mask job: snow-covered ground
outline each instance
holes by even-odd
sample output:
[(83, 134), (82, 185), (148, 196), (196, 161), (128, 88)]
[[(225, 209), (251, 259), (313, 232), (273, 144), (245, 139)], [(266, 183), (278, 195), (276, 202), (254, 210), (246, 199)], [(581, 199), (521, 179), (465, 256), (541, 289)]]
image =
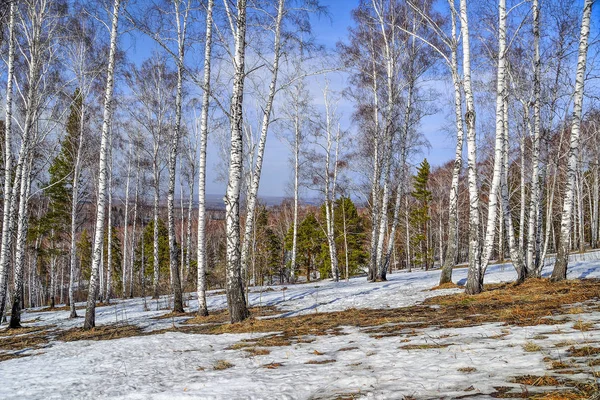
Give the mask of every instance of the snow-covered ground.
[[(573, 328), (573, 322), (582, 318), (600, 327), (600, 312), (572, 315), (571, 320), (563, 324), (516, 327), (491, 324), (465, 328), (419, 330), (416, 334), (377, 338), (356, 327), (344, 327), (344, 335), (314, 336), (312, 342), (269, 348), (270, 354), (250, 356), (246, 351), (228, 348), (242, 340), (264, 334), (236, 334), (204, 335), (173, 332), (102, 341), (51, 342), (48, 347), (24, 351), (32, 356), (0, 362), (0, 399), (105, 398), (148, 399), (198, 398), (203, 399), (325, 399), (350, 396), (378, 399), (400, 399), (404, 396), (432, 399), (472, 395), (476, 398), (487, 398), (495, 386), (520, 386), (507, 383), (510, 377), (526, 374), (543, 375), (548, 371), (542, 358), (562, 356), (566, 348), (552, 346), (559, 342), (582, 343), (599, 334), (597, 330), (583, 332)], [(439, 280), (439, 271), (390, 274), (384, 283), (367, 283), (363, 277), (344, 282), (318, 282), (272, 289), (253, 288), (250, 295), (251, 305), (273, 305), (282, 310), (284, 316), (337, 311), (353, 308), (393, 308), (418, 304), (426, 298), (459, 290), (428, 291)], [(125, 322), (143, 327), (147, 331), (170, 327), (183, 318), (157, 320), (152, 318), (167, 313), (168, 298), (148, 302), (147, 312), (141, 299), (116, 301), (112, 306), (97, 308), (97, 325)], [(30, 309), (23, 317), (25, 325), (56, 325), (60, 330), (82, 325), (82, 319), (68, 320), (68, 311), (52, 312), (36, 312)], [(600, 278), (600, 252), (575, 256), (569, 267), (569, 278)], [(489, 266), (486, 278), (487, 283), (513, 280), (517, 276), (510, 264)], [(214, 294), (208, 297), (209, 309), (225, 308), (225, 295)], [(548, 351), (528, 352), (522, 348), (525, 343), (533, 340)], [(456, 269), (453, 276), (455, 282), (465, 282), (467, 269)], [(231, 363), (232, 367), (220, 371), (213, 368), (221, 360)], [(434, 344), (432, 348), (406, 349), (404, 345)], [(189, 300), (190, 311), (196, 309), (196, 300)], [(263, 367), (271, 363), (282, 364), (272, 369)], [(545, 275), (551, 271), (550, 266), (544, 270)], [(329, 363), (305, 364), (310, 361)], [(458, 370), (471, 367), (474, 371)]]

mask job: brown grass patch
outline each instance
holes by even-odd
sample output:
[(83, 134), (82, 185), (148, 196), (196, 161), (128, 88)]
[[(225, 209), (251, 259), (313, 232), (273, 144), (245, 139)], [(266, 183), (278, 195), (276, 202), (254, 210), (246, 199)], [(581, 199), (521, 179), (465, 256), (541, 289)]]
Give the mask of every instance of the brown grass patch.
[(144, 334), (140, 327), (132, 325), (107, 325), (103, 326), (95, 327), (89, 330), (85, 330), (81, 328), (73, 328), (62, 332), (57, 336), (57, 340), (68, 342), (82, 340), (110, 340), (135, 336), (140, 336)]
[[(227, 309), (226, 309), (212, 311), (208, 316), (199, 316), (194, 312), (187, 313), (184, 315), (189, 315), (191, 318), (184, 323), (186, 324), (192, 325), (203, 324), (221, 324), (230, 322), (229, 314)], [(261, 317), (277, 315), (282, 312), (275, 307), (271, 306), (264, 306), (262, 307), (251, 307), (249, 310), (251, 318)], [(170, 318), (169, 314), (166, 318)]]
[(172, 319), (170, 318), (181, 317), (188, 317), (192, 318), (198, 314), (195, 312), (182, 312), (184, 313), (176, 312), (170, 312), (159, 316), (153, 317), (153, 319), (157, 320)]
[(284, 365), (282, 363), (272, 362), (273, 363), (266, 364), (262, 366), (262, 368), (271, 369), (276, 369)]
[(48, 331), (38, 329), (29, 333), (19, 335), (21, 327), (19, 330), (10, 330), (15, 335), (11, 336), (7, 336), (0, 338), (0, 350), (16, 351), (31, 348), (39, 348), (49, 343)]
[(355, 347), (344, 347), (337, 350), (338, 352), (347, 351), (356, 350), (360, 348), (353, 346)]
[(333, 363), (337, 361), (334, 359), (326, 359), (324, 360), (311, 360), (304, 363), (307, 364), (319, 364), (317, 365), (324, 364)]
[(0, 330), (0, 338), (5, 337), (31, 333), (36, 332), (48, 330), (57, 326), (55, 325), (44, 325), (42, 326), (23, 326), (19, 328), (13, 329), (6, 329)]
[(574, 306), (576, 307), (568, 307), (566, 311), (564, 312), (567, 314), (579, 314), (584, 313), (584, 311), (583, 307), (579, 306)]
[(399, 346), (399, 349), (410, 350), (421, 350), (432, 349), (445, 348), (451, 345), (449, 344), (436, 344), (432, 343), (432, 344), (412, 344), (407, 345)]
[(551, 365), (551, 369), (553, 370), (571, 368), (572, 366), (572, 364), (561, 361), (553, 361)]
[(571, 340), (567, 340), (565, 341), (561, 341), (554, 344), (555, 347), (558, 348), (566, 347), (575, 345), (576, 343), (575, 341)]
[(540, 394), (530, 397), (535, 400), (579, 400), (588, 399), (588, 397), (581, 394), (582, 393), (578, 393), (571, 391), (553, 391), (548, 393)]
[(11, 353), (0, 353), (0, 362), (6, 361), (12, 359), (21, 358), (29, 356), (29, 354)]
[(594, 326), (594, 323), (590, 322), (585, 322), (581, 320), (579, 320), (574, 323), (573, 328), (577, 330), (583, 331), (587, 331), (591, 330)]
[(323, 355), (326, 354), (318, 351), (319, 350), (314, 350), (312, 353), (312, 354), (317, 355)]
[(462, 372), (468, 374), (476, 371), (476, 368), (472, 367), (461, 367), (463, 368), (458, 368), (457, 371)]
[[(414, 330), (436, 326), (442, 328), (451, 328), (477, 326), (484, 323), (499, 322), (522, 326), (528, 326), (540, 324), (564, 323), (547, 318), (564, 313), (564, 304), (573, 304), (600, 297), (600, 280), (570, 280), (554, 283), (544, 279), (531, 279), (520, 285), (509, 283), (488, 285), (483, 293), (471, 297), (463, 293), (433, 297), (426, 300), (424, 304), (394, 309), (350, 309), (338, 312), (310, 314), (283, 318), (266, 318), (262, 319), (250, 318), (242, 322), (233, 324), (228, 323), (227, 311), (214, 312), (210, 317), (194, 317), (181, 326), (170, 330), (187, 333), (213, 334), (230, 333), (259, 333), (278, 332), (277, 334), (255, 339), (246, 347), (258, 346), (262, 347), (281, 346), (297, 343), (307, 337), (331, 334), (343, 334), (341, 327), (346, 326), (365, 328), (365, 332), (377, 337), (404, 335), (409, 336)], [(278, 313), (272, 308), (262, 307), (252, 313)]]
[(576, 348), (573, 346), (567, 350), (567, 352), (570, 356), (577, 357), (582, 357), (594, 355), (600, 353), (600, 347), (585, 346), (578, 348)]
[(243, 350), (248, 353), (249, 356), (259, 356), (266, 355), (270, 354), (270, 350), (263, 348), (249, 347), (251, 348), (244, 348)]
[(513, 381), (516, 383), (525, 385), (538, 387), (539, 386), (556, 386), (561, 383), (555, 378), (550, 376), (523, 375), (515, 377)]
[(541, 350), (543, 348), (537, 344), (533, 342), (529, 341), (522, 346), (524, 351), (529, 352), (536, 352)]
[[(65, 306), (50, 308), (52, 307), (45, 307), (41, 309), (37, 310), (30, 310), (31, 313), (45, 312), (66, 311), (70, 311), (70, 307), (69, 305), (65, 305)], [(78, 306), (77, 305), (76, 310), (81, 310), (86, 308), (86, 306)], [(98, 307), (102, 307), (99, 304), (95, 306)]]
[(460, 286), (452, 282), (448, 282), (434, 287), (430, 289), (431, 291), (445, 289), (451, 289), (462, 288), (462, 286)]
[(231, 368), (235, 366), (235, 365), (225, 360), (219, 360), (214, 364), (213, 369), (216, 370), (223, 370)]

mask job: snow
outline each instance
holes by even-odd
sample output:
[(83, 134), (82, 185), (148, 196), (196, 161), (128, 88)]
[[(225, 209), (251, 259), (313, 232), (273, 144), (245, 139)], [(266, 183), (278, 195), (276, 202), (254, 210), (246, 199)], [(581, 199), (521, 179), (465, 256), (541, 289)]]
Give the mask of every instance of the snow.
[[(572, 328), (577, 319), (600, 325), (600, 312), (572, 315), (563, 324), (520, 327), (490, 324), (467, 328), (437, 329), (430, 328), (391, 337), (375, 338), (359, 328), (345, 327), (342, 335), (314, 336), (312, 342), (269, 348), (270, 354), (250, 356), (246, 351), (230, 348), (233, 344), (265, 334), (233, 334), (205, 335), (171, 332), (103, 341), (52, 342), (47, 348), (24, 351), (32, 356), (0, 362), (0, 399), (107, 399), (111, 398), (128, 399), (328, 399), (347, 394), (369, 399), (397, 399), (408, 395), (421, 399), (450, 398), (467, 395), (486, 399), (495, 386), (521, 386), (509, 381), (510, 377), (526, 374), (543, 375), (547, 373), (543, 358), (549, 355), (555, 357), (563, 355), (567, 348), (553, 346), (559, 342), (585, 343), (598, 331), (583, 332)], [(320, 282), (288, 286), (286, 290), (253, 288), (249, 298), (252, 305), (274, 305), (283, 310), (285, 316), (359, 308), (386, 308), (418, 304), (428, 297), (459, 290), (429, 291), (439, 280), (439, 271), (390, 274), (388, 283), (367, 283), (363, 277), (344, 282)], [(112, 306), (97, 308), (97, 325), (124, 322), (139, 325), (147, 331), (171, 327), (182, 319), (152, 319), (168, 312), (168, 297), (157, 301), (147, 301), (149, 311), (145, 311), (143, 299), (116, 301)], [(68, 311), (42, 312), (31, 310), (23, 315), (26, 325), (56, 325), (61, 329), (82, 325), (82, 319), (68, 320)], [(574, 256), (569, 268), (569, 278), (600, 277), (600, 252)], [(489, 266), (486, 278), (487, 283), (513, 280), (517, 275), (510, 264)], [(214, 292), (208, 298), (209, 310), (224, 308), (226, 299), (224, 295)], [(545, 351), (528, 353), (522, 346), (529, 341), (539, 343)], [(466, 280), (466, 269), (456, 269), (453, 275), (455, 283)], [(234, 366), (220, 371), (212, 368), (220, 359), (230, 362)], [(439, 348), (407, 349), (402, 346), (423, 344), (444, 346)], [(280, 362), (280, 368), (266, 369), (263, 365)], [(310, 361), (336, 360), (325, 364), (305, 364)], [(466, 367), (476, 368), (468, 374), (457, 369)], [(192, 298), (189, 309), (194, 310), (197, 302)], [(549, 265), (543, 272), (547, 274), (552, 270)]]

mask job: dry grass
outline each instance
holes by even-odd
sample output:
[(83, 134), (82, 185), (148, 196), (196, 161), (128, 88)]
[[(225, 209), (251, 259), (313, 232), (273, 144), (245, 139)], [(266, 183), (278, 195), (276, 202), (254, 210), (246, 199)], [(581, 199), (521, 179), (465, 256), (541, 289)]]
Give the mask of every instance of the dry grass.
[(235, 366), (235, 365), (225, 360), (219, 360), (214, 364), (213, 369), (216, 370), (223, 370), (231, 368)]
[(573, 328), (577, 330), (583, 331), (587, 331), (591, 330), (594, 326), (594, 323), (590, 322), (585, 322), (581, 320), (579, 320), (574, 323)]
[(337, 350), (339, 352), (355, 350), (358, 350), (359, 348), (355, 346), (351, 346), (353, 347), (344, 347)]
[(249, 347), (251, 348), (244, 348), (243, 350), (248, 353), (249, 356), (259, 356), (266, 355), (270, 354), (270, 350), (263, 348)]
[(304, 363), (307, 364), (314, 364), (318, 365), (323, 364), (335, 363), (337, 361), (334, 359), (327, 359), (323, 360), (310, 360)]
[(476, 371), (476, 368), (472, 367), (461, 367), (463, 368), (458, 368), (457, 371), (468, 374)]
[(552, 361), (551, 365), (551, 369), (553, 370), (570, 368), (573, 366), (572, 364), (561, 361)]
[[(51, 308), (53, 307), (47, 307), (37, 310), (31, 310), (30, 312), (34, 313), (43, 312), (67, 311), (70, 311), (70, 306), (68, 305), (64, 305), (66, 306), (57, 307)], [(80, 306), (76, 307), (76, 310), (81, 310), (86, 308), (86, 306)], [(101, 307), (100, 303), (95, 307)]]
[(445, 348), (451, 345), (452, 344), (439, 344), (431, 343), (429, 344), (412, 344), (400, 346), (399, 349), (410, 350), (423, 350), (432, 349)]
[(36, 330), (25, 332), (25, 334), (20, 334), (20, 330), (25, 328), (21, 328), (16, 330), (10, 330), (15, 336), (5, 336), (0, 339), (0, 350), (17, 351), (29, 348), (39, 348), (49, 343), (48, 331), (37, 328)]
[[(229, 314), (227, 309), (213, 311), (207, 316), (199, 316), (195, 313), (191, 313), (179, 314), (178, 316), (184, 315), (192, 317), (184, 323), (191, 325), (204, 324), (221, 324), (230, 322)], [(282, 312), (275, 307), (271, 306), (265, 306), (261, 307), (253, 307), (249, 309), (250, 315), (253, 318), (277, 315)], [(170, 318), (172, 313), (169, 313), (161, 318)]]
[(576, 348), (573, 346), (567, 350), (567, 352), (570, 356), (577, 357), (587, 357), (598, 354), (600, 353), (600, 348), (598, 347), (586, 346), (578, 348)]
[(564, 312), (567, 314), (580, 314), (585, 312), (582, 306), (575, 306), (573, 307), (568, 307), (566, 311)]
[(566, 347), (574, 345), (578, 343), (572, 340), (564, 340), (566, 341), (562, 341), (555, 343), (554, 347), (559, 348)]
[(546, 393), (535, 395), (530, 398), (537, 400), (586, 400), (589, 398), (581, 394), (582, 393), (578, 393), (571, 391), (555, 391)]
[(1, 362), (13, 359), (25, 357), (30, 356), (28, 355), (17, 353), (0, 353), (0, 362)]
[(434, 287), (430, 289), (431, 291), (445, 289), (451, 289), (462, 288), (462, 286), (460, 286), (452, 282), (448, 282)]
[(524, 351), (529, 352), (536, 352), (541, 350), (543, 348), (537, 344), (533, 342), (529, 341), (522, 346)]
[(13, 329), (6, 329), (0, 330), (0, 338), (18, 335), (25, 334), (47, 330), (56, 327), (56, 325), (46, 325), (42, 326), (23, 326), (19, 328)]
[(141, 336), (144, 334), (140, 327), (132, 325), (107, 325), (105, 326), (96, 327), (89, 330), (85, 330), (81, 328), (73, 328), (62, 332), (57, 336), (57, 340), (68, 342), (82, 340), (110, 340), (128, 337)]
[(262, 366), (262, 368), (271, 369), (276, 369), (283, 366), (283, 364), (282, 363), (272, 362), (273, 363), (266, 364)]
[[(284, 318), (248, 319), (242, 322), (233, 324), (228, 323), (228, 316), (226, 311), (217, 312), (208, 317), (194, 317), (181, 326), (171, 330), (187, 333), (216, 334), (227, 333), (255, 333), (280, 332), (278, 333), (246, 341), (245, 347), (261, 347), (284, 346), (309, 340), (309, 336), (343, 334), (342, 327), (347, 326), (362, 328), (375, 337), (398, 336), (408, 336), (417, 329), (432, 327), (450, 328), (475, 326), (491, 322), (502, 322), (513, 325), (526, 326), (541, 324), (564, 323), (548, 318), (565, 313), (564, 305), (580, 303), (600, 296), (600, 281), (591, 279), (581, 280), (574, 280), (552, 283), (544, 279), (531, 279), (520, 285), (507, 283), (488, 285), (483, 293), (471, 296), (462, 293), (435, 297), (426, 300), (425, 304), (393, 309), (352, 309), (336, 312), (311, 314)], [(252, 310), (252, 315), (263, 314), (276, 314), (278, 310), (264, 307)]]
[(523, 375), (514, 378), (514, 382), (520, 384), (537, 387), (540, 386), (556, 386), (561, 383), (555, 378), (547, 375), (543, 376), (529, 375)]

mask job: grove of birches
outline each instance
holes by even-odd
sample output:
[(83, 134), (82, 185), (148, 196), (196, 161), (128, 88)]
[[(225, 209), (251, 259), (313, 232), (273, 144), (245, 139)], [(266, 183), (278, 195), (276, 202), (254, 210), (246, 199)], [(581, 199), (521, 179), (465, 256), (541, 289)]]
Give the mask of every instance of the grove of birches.
[[(599, 247), (600, 167), (600, 105), (598, 101), (598, 18), (592, 11), (594, 0), (360, 0), (351, 12), (352, 24), (335, 45), (325, 45), (314, 28), (337, 17), (318, 0), (4, 0), (0, 3), (1, 95), (1, 176), (0, 320), (18, 329), (24, 308), (66, 304), (85, 329), (95, 328), (95, 308), (119, 298), (168, 296), (173, 313), (183, 313), (188, 293), (198, 293), (198, 316), (209, 315), (205, 293), (212, 289), (226, 289), (229, 319), (233, 324), (249, 318), (247, 288), (259, 285), (291, 285), (327, 279), (339, 282), (360, 274), (375, 286), (391, 273), (441, 269), (440, 285), (452, 282), (453, 268), (467, 265), (466, 294), (482, 292), (488, 265), (510, 259), (520, 282), (540, 276), (548, 255), (557, 253), (550, 281), (566, 279), (569, 254)], [(290, 182), (281, 204), (266, 204), (258, 192), (272, 141), (286, 145), (290, 162), (277, 176)], [(429, 165), (426, 127), (436, 120), (455, 156), (444, 164)], [(226, 188), (222, 202), (208, 201), (207, 180), (214, 179)], [(132, 51), (137, 46), (149, 49), (145, 58)], [(85, 310), (76, 310), (76, 302), (88, 301)]]

